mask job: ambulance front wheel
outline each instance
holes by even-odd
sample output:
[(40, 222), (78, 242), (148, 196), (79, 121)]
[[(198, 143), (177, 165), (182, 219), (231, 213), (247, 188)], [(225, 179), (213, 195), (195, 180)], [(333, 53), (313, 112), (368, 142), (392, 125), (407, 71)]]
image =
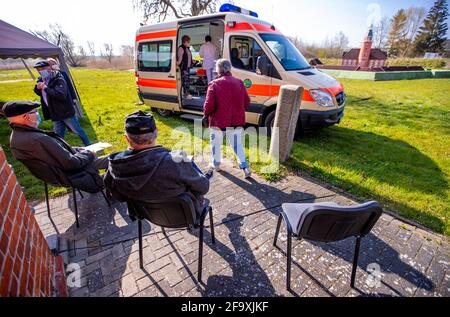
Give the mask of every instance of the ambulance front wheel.
[(270, 137), (272, 134), (272, 127), (273, 129), (275, 119), (276, 111), (274, 110), (275, 111), (271, 111), (266, 117), (264, 126), (267, 128), (267, 132)]
[(166, 118), (171, 117), (173, 114), (173, 112), (169, 110), (157, 108), (151, 108), (152, 111), (158, 113), (158, 115), (159, 115)]
[[(270, 136), (272, 135), (272, 131), (274, 124), (276, 112), (276, 110), (271, 111), (266, 117), (264, 126), (267, 128), (268, 135)], [(303, 130), (300, 118), (299, 119), (297, 125), (295, 134), (295, 138), (297, 139), (303, 134)]]

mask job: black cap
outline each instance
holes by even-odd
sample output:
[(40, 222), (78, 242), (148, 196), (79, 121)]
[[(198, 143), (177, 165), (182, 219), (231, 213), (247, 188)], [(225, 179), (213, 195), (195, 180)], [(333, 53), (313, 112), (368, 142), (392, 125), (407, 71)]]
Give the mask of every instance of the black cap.
[(43, 61), (39, 61), (35, 64), (34, 68), (43, 67), (50, 66), (49, 62), (45, 60), (41, 60)]
[(29, 112), (34, 109), (39, 108), (40, 104), (36, 102), (24, 100), (17, 100), (15, 101), (10, 101), (4, 104), (1, 110), (6, 117), (13, 117), (25, 114)]
[(154, 117), (150, 114), (140, 110), (133, 113), (126, 118), (125, 129), (127, 133), (134, 135), (139, 135), (156, 132), (156, 125)]

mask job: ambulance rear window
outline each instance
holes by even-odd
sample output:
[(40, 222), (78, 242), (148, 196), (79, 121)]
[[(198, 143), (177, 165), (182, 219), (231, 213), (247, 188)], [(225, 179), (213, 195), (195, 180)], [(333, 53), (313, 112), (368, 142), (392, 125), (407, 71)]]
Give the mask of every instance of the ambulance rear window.
[(172, 41), (162, 41), (158, 42), (150, 42), (140, 43), (138, 49), (138, 65), (139, 71), (158, 72), (170, 72), (171, 68)]

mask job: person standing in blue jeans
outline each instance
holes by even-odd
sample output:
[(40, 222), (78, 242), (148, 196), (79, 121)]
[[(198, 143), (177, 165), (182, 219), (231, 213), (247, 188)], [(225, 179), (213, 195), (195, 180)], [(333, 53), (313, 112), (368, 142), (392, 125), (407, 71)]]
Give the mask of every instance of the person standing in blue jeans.
[(87, 135), (79, 123), (75, 113), (73, 101), (70, 95), (68, 85), (62, 74), (58, 71), (51, 68), (48, 61), (39, 61), (35, 66), (36, 70), (39, 72), (40, 76), (34, 89), (34, 92), (41, 97), (41, 102), (44, 120), (52, 120), (54, 123), (54, 132), (58, 134), (61, 138), (64, 138), (66, 130), (68, 129), (79, 136), (85, 146), (91, 145), (91, 143)]

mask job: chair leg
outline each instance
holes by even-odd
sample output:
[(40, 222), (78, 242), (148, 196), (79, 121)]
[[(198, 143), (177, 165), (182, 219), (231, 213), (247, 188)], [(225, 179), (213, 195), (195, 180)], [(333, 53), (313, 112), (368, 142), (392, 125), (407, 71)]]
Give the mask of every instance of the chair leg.
[(84, 195), (82, 194), (81, 190), (77, 189), (79, 190), (77, 190), (81, 198), (84, 199)]
[(78, 229), (79, 227), (78, 210), (77, 201), (76, 192), (75, 188), (72, 188), (73, 192), (73, 197), (75, 210), (76, 226)]
[(290, 291), (291, 289), (291, 275), (292, 255), (292, 234), (288, 232), (287, 243), (287, 271), (286, 275), (287, 281), (286, 286), (287, 284), (287, 290)]
[(356, 239), (355, 248), (354, 258), (353, 263), (351, 279), (351, 287), (354, 288), (355, 288), (355, 281), (356, 273), (358, 265), (358, 261), (360, 250), (361, 237), (357, 237)]
[(274, 239), (273, 246), (277, 247), (277, 241), (279, 234), (281, 226), (282, 220), (282, 215), (280, 214), (279, 216), (277, 225)]
[(162, 233), (165, 234), (163, 235), (167, 237), (167, 233), (164, 227), (161, 227)]
[(202, 280), (202, 268), (203, 250), (203, 238), (204, 228), (204, 224), (203, 222), (200, 226), (199, 241), (199, 249), (198, 268), (198, 281), (201, 282)]
[(212, 207), (209, 207), (209, 215), (210, 221), (211, 235), (212, 243), (214, 244), (216, 243), (215, 236), (214, 225), (213, 216), (213, 212)]
[(46, 203), (48, 216), (51, 220), (50, 208), (49, 199), (48, 187), (47, 183), (44, 182), (45, 193)]
[(143, 271), (144, 268), (143, 261), (143, 253), (142, 230), (142, 220), (138, 220), (138, 231), (139, 249), (139, 259), (140, 267)]
[(101, 190), (101, 193), (104, 198), (106, 201), (109, 207), (111, 208), (111, 204), (103, 190)]

